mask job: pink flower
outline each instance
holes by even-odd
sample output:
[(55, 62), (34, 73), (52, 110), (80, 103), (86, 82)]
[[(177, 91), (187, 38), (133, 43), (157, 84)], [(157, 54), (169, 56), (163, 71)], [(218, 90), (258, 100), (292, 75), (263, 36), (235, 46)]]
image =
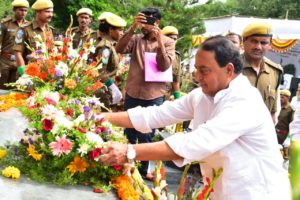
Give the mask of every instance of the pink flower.
[(43, 99), (48, 102), (47, 103), (47, 104), (56, 105), (57, 103), (57, 102), (50, 98), (46, 97)]
[(56, 142), (51, 142), (49, 145), (52, 151), (53, 155), (57, 156), (61, 156), (63, 153), (67, 154), (71, 152), (72, 146), (72, 142), (68, 139), (66, 139), (66, 135), (65, 134), (61, 137), (56, 136), (58, 137), (56, 137)]

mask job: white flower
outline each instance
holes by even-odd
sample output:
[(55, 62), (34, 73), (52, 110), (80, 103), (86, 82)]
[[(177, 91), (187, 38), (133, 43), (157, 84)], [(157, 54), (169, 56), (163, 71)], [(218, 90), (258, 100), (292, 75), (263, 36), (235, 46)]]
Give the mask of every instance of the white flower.
[(88, 151), (89, 148), (90, 150), (90, 145), (89, 145), (85, 143), (84, 144), (80, 144), (78, 150), (77, 148), (78, 153), (80, 153), (82, 157), (85, 153), (86, 155)]
[(58, 113), (58, 110), (52, 105), (47, 104), (45, 107), (41, 108), (43, 118), (42, 116), (42, 119), (48, 119), (50, 120), (55, 119)]
[(95, 53), (96, 47), (94, 46), (93, 45), (90, 49), (90, 51), (91, 53)]
[(88, 132), (85, 134), (88, 140), (89, 141), (95, 144), (96, 146), (94, 147), (101, 147), (101, 146), (104, 142), (102, 138), (97, 134), (92, 132)]
[(69, 130), (72, 129), (73, 125), (73, 122), (67, 119), (65, 116), (64, 112), (60, 110), (59, 112), (58, 110), (55, 120), (56, 124), (60, 126), (64, 127)]
[(106, 121), (105, 120), (102, 124), (102, 126), (106, 127), (104, 128), (112, 129), (112, 124), (110, 122)]
[(78, 116), (74, 121), (74, 125), (77, 126), (82, 122), (86, 119), (85, 118), (84, 114), (82, 114)]
[(30, 96), (26, 101), (26, 105), (29, 107), (33, 107), (35, 104), (35, 96)]
[(60, 70), (58, 71), (62, 72), (63, 77), (64, 76), (68, 76), (68, 65), (66, 63), (62, 62), (58, 62), (56, 66), (55, 65), (55, 70)]

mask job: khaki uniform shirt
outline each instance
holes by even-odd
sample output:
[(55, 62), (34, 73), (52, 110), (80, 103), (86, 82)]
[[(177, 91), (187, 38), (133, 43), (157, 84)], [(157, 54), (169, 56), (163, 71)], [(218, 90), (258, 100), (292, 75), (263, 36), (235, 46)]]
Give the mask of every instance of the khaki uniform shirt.
[(175, 57), (172, 62), (172, 66), (173, 78), (173, 82), (177, 83), (180, 82), (181, 72), (181, 67), (180, 63), (181, 61), (180, 57), (180, 53), (176, 51)]
[(280, 130), (278, 131), (280, 132), (284, 131), (287, 134), (289, 131), (289, 125), (293, 120), (295, 109), (292, 107), (290, 103), (289, 102), (286, 106), (282, 107), (280, 113), (278, 117), (278, 123), (276, 125), (276, 129)]
[(243, 66), (243, 72), (242, 72), (249, 80), (251, 84), (259, 90), (267, 107), (271, 113), (275, 113), (277, 110), (277, 100), (278, 98), (277, 89), (280, 83), (282, 72), (283, 71), (280, 65), (275, 63), (264, 57), (261, 68), (259, 74), (255, 71), (245, 58), (244, 54), (243, 56), (242, 54)]
[(27, 64), (27, 60), (28, 61), (26, 57), (31, 54), (31, 50), (26, 47), (27, 43), (31, 49), (32, 48), (36, 50), (36, 39), (34, 38), (35, 34), (37, 34), (48, 41), (52, 40), (53, 42), (53, 31), (52, 33), (53, 28), (51, 26), (47, 25), (46, 24), (46, 29), (44, 33), (35, 20), (33, 20), (33, 21), (23, 26), (17, 31), (15, 39), (15, 43), (13, 47), (13, 50), (18, 52), (22, 52), (23, 56), (24, 59)]
[(73, 39), (73, 48), (76, 49), (81, 47), (86, 41), (88, 37), (88, 35), (90, 39), (94, 39), (95, 42), (97, 38), (97, 31), (90, 29), (86, 32), (81, 32), (79, 28), (80, 27), (74, 27), (72, 30), (72, 34), (74, 34)]
[[(0, 26), (0, 46), (1, 48), (0, 61), (3, 62), (8, 65), (12, 65), (14, 66), (16, 65), (14, 53), (13, 48), (15, 39), (15, 35), (20, 26), (14, 16), (11, 18), (7, 18), (2, 20)], [(24, 24), (28, 23), (27, 19), (26, 21), (25, 19), (22, 24), (24, 25)]]
[(159, 70), (163, 71), (167, 69), (172, 65), (172, 61), (175, 57), (175, 42), (171, 39), (166, 36), (162, 35), (162, 41), (165, 48), (163, 52), (161, 48), (158, 48), (158, 44), (155, 39), (149, 40), (142, 35), (139, 34), (135, 35), (133, 30), (131, 27), (122, 37), (118, 42), (116, 48), (117, 52), (124, 54), (128, 53), (132, 55), (131, 56), (130, 66), (126, 83), (126, 91), (128, 95), (132, 97), (137, 99), (150, 100), (160, 97), (164, 96), (166, 92), (166, 82), (145, 82), (144, 57), (144, 52), (153, 52), (157, 53), (156, 59)]
[(101, 79), (105, 78), (106, 79), (112, 76), (116, 73), (120, 59), (120, 58), (115, 49), (115, 46), (117, 42), (112, 39), (111, 37), (103, 35), (101, 39), (97, 45), (96, 43), (96, 48), (94, 58), (94, 60), (99, 60), (102, 65), (102, 67), (100, 70), (100, 77)]

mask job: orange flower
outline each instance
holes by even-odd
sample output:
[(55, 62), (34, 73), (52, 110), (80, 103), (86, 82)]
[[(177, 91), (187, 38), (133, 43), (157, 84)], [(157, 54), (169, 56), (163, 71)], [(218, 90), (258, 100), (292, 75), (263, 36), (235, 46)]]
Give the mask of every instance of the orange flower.
[(47, 78), (48, 74), (45, 72), (41, 72), (39, 76), (41, 79), (45, 81)]
[(40, 154), (36, 153), (36, 152), (33, 146), (29, 145), (29, 147), (27, 149), (28, 154), (34, 158), (34, 159), (38, 161), (42, 159), (42, 154)]
[(125, 176), (120, 176), (116, 178), (113, 181), (113, 185), (114, 183), (116, 190), (117, 188), (117, 193), (121, 200), (139, 200), (139, 195), (135, 189), (133, 187), (130, 181), (129, 177), (124, 175)]
[(92, 91), (94, 92), (99, 89), (103, 87), (103, 83), (102, 83), (99, 81), (95, 82), (92, 86)]
[(70, 89), (74, 89), (77, 85), (76, 81), (72, 79), (66, 79), (64, 85), (66, 88)]
[(91, 79), (95, 78), (99, 76), (98, 70), (96, 69), (92, 69), (94, 70), (89, 71), (89, 79)]
[(39, 75), (40, 71), (40, 66), (35, 63), (31, 63), (27, 65), (26, 68), (25, 73), (31, 76), (35, 77)]
[(71, 173), (72, 175), (72, 177), (75, 173), (80, 172), (85, 172), (87, 167), (88, 167), (88, 163), (82, 158), (78, 156), (75, 156), (74, 159), (67, 167)]
[(47, 66), (48, 72), (49, 74), (54, 75), (55, 73), (55, 64), (53, 60), (48, 60), (46, 61), (48, 66), (48, 68)]

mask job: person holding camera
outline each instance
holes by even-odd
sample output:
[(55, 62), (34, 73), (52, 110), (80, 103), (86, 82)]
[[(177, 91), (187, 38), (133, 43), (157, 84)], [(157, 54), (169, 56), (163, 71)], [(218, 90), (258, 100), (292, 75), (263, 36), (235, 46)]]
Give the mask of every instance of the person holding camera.
[[(125, 88), (126, 92), (124, 106), (125, 110), (139, 106), (146, 107), (154, 105), (160, 105), (163, 103), (166, 90), (166, 82), (162, 82), (146, 81), (145, 76), (146, 78), (145, 69), (146, 53), (156, 53), (155, 60), (157, 64), (157, 70), (163, 72), (169, 69), (172, 65), (172, 61), (175, 57), (175, 41), (162, 34), (159, 27), (161, 16), (160, 9), (148, 7), (135, 16), (133, 24), (116, 45), (116, 52), (124, 54), (128, 53), (131, 54), (131, 61)], [(130, 143), (134, 144), (137, 143), (147, 143), (151, 142), (154, 135), (154, 130), (148, 134), (143, 134), (133, 128), (125, 128), (125, 133)], [(150, 179), (154, 177), (148, 172), (149, 161), (143, 161), (139, 170), (143, 177)], [(135, 34), (138, 29), (141, 29), (142, 34)]]

